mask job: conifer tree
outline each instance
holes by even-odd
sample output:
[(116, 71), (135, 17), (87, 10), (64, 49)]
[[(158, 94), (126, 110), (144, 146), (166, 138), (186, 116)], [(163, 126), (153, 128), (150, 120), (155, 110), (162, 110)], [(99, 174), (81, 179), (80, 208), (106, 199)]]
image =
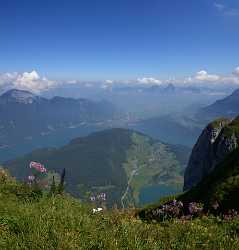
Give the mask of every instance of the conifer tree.
[(64, 168), (61, 174), (61, 177), (60, 182), (58, 186), (58, 193), (61, 194), (64, 192), (64, 188), (65, 178), (66, 171), (65, 168)]
[(57, 190), (55, 180), (55, 178), (53, 174), (51, 188), (50, 189), (50, 193), (51, 195), (55, 195)]

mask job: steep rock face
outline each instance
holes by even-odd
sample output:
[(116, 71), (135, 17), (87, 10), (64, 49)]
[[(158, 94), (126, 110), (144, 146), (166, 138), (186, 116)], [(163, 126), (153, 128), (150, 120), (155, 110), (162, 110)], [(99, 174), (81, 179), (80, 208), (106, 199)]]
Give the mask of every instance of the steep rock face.
[(204, 208), (215, 211), (214, 208), (215, 201), (218, 205), (218, 212), (227, 211), (233, 209), (239, 211), (239, 202), (238, 198), (239, 190), (239, 147), (227, 155), (223, 161), (219, 163), (209, 175), (204, 178), (199, 184), (188, 191), (179, 196), (178, 199), (185, 203), (194, 202), (199, 202), (204, 204)]
[(226, 156), (238, 147), (239, 139), (239, 117), (234, 120), (224, 119), (219, 119), (209, 124), (203, 131), (193, 149), (190, 158), (188, 165), (185, 172), (184, 181), (184, 190), (188, 190), (197, 184), (214, 169), (216, 165), (217, 165), (224, 160)]

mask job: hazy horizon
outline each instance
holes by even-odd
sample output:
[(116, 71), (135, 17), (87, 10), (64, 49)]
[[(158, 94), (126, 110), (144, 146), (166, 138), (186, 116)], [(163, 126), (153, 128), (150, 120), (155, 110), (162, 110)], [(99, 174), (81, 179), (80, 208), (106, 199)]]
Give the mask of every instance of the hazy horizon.
[(222, 84), (239, 85), (239, 69), (238, 52), (239, 35), (237, 31), (239, 19), (239, 3), (233, 0), (221, 0), (179, 1), (163, 1), (151, 0), (129, 1), (124, 0), (116, 2), (107, 0), (100, 1), (68, 1), (64, 0), (56, 1), (33, 1), (27, 0), (15, 1), (2, 1), (0, 10), (1, 20), (0, 24), (1, 38), (0, 53), (1, 57), (0, 66), (0, 89), (10, 85), (17, 88), (23, 88), (35, 91), (40, 91), (59, 84), (66, 83), (87, 82), (89, 87), (91, 82), (99, 82), (111, 85), (115, 83), (135, 83), (145, 85), (158, 85), (167, 83), (201, 85), (205, 84), (214, 87)]

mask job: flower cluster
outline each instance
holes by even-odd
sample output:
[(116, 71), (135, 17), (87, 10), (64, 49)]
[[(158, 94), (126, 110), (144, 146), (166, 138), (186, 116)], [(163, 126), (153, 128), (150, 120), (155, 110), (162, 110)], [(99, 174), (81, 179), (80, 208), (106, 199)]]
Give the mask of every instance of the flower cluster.
[(193, 215), (199, 215), (203, 212), (203, 208), (202, 204), (196, 203), (197, 202), (192, 202), (190, 203), (189, 204), (188, 209), (190, 214)]
[(231, 210), (230, 210), (225, 214), (223, 215), (223, 219), (227, 221), (230, 221), (234, 219), (239, 217), (239, 215), (237, 211), (233, 209)]
[(194, 202), (192, 202), (188, 204), (183, 204), (183, 202), (175, 200), (161, 206), (158, 208), (153, 210), (152, 213), (153, 217), (157, 220), (163, 220), (173, 218), (187, 219), (191, 219), (193, 217), (202, 215), (203, 209), (203, 208), (202, 204)]
[(161, 206), (160, 208), (153, 210), (153, 214), (156, 218), (157, 216), (159, 220), (162, 220), (177, 217), (181, 217), (183, 214), (183, 203), (181, 201), (173, 200), (173, 201), (167, 204)]
[(27, 177), (29, 186), (30, 185), (35, 185), (39, 187), (40, 188), (46, 188), (48, 185), (48, 183), (46, 179), (47, 169), (40, 163), (32, 161), (31, 163), (30, 161), (29, 167), (31, 170), (31, 174)]
[(46, 173), (47, 171), (45, 167), (40, 163), (38, 163), (33, 161), (31, 162), (30, 163), (30, 168), (32, 168), (41, 173)]
[(99, 193), (101, 194), (97, 195), (97, 199), (100, 200), (105, 201), (106, 199), (106, 193)]
[(180, 219), (181, 222), (186, 221), (196, 217), (201, 217), (205, 215), (209, 215), (212, 211), (218, 211), (217, 215), (222, 219), (226, 221), (231, 221), (237, 218), (239, 218), (239, 212), (233, 209), (222, 212), (219, 211), (220, 206), (218, 202), (216, 200), (211, 206), (212, 210), (205, 209), (202, 203), (192, 202), (188, 203), (184, 203), (180, 201), (174, 200), (160, 206), (160, 207), (147, 211), (146, 212), (144, 216), (148, 219), (158, 221), (162, 221), (175, 218)]
[(106, 201), (106, 193), (101, 193), (99, 194), (94, 196), (94, 195), (90, 197), (90, 201), (92, 202), (99, 201)]

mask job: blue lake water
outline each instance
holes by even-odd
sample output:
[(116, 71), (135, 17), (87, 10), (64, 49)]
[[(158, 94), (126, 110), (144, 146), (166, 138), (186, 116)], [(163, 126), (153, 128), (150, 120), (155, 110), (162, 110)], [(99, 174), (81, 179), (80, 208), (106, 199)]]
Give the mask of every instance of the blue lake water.
[(81, 127), (70, 129), (69, 128), (61, 129), (55, 131), (48, 135), (42, 136), (37, 136), (33, 138), (30, 140), (22, 140), (13, 147), (5, 148), (1, 148), (0, 151), (0, 162), (3, 162), (31, 152), (33, 150), (46, 147), (59, 147), (71, 142), (69, 141), (78, 137), (85, 136), (93, 132), (99, 131), (100, 129), (99, 127), (93, 126), (81, 126)]
[(139, 198), (140, 202), (140, 206), (147, 205), (145, 204), (153, 203), (158, 201), (162, 198), (166, 196), (175, 194), (181, 192), (182, 192), (182, 188), (172, 186), (160, 185), (156, 185), (158, 186), (153, 186), (142, 188), (140, 192)]

